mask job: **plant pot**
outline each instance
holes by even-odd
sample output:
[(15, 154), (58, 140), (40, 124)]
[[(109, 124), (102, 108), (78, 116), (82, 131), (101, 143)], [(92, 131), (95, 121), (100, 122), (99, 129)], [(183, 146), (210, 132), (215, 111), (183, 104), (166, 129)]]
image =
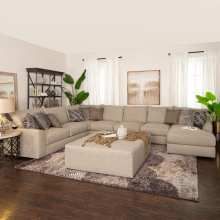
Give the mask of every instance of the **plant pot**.
[(220, 121), (214, 121), (213, 124), (213, 132), (215, 135), (220, 134)]

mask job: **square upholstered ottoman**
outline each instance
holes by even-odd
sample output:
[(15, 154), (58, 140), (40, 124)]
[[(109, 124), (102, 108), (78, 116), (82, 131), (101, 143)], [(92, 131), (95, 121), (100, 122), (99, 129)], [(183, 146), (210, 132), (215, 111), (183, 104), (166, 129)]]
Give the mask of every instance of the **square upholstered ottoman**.
[(87, 136), (65, 145), (65, 164), (66, 168), (74, 169), (79, 170), (106, 174), (127, 177), (133, 177), (136, 173), (147, 157), (150, 151), (150, 143), (147, 147), (142, 140), (131, 141), (123, 140), (117, 140), (111, 144), (110, 148), (93, 142), (87, 143), (84, 147), (83, 144), (92, 134)]

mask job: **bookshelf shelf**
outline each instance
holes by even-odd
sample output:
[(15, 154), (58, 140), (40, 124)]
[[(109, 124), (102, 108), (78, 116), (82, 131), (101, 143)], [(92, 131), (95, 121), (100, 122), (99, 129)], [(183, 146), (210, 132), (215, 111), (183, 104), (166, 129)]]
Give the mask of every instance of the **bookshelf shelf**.
[(39, 68), (27, 68), (28, 78), (28, 86), (27, 84), (28, 94), (27, 107), (28, 109), (33, 108), (47, 107), (62, 106), (62, 98), (63, 88), (62, 84), (63, 78), (63, 72)]

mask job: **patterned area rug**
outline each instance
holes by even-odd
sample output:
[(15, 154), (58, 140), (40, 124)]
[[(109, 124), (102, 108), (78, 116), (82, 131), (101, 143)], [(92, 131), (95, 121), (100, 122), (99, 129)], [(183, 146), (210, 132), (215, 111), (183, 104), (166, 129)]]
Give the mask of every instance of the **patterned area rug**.
[(197, 160), (195, 157), (178, 155), (167, 154), (165, 146), (153, 145), (149, 156), (134, 178), (128, 178), (94, 173), (68, 169), (65, 168), (64, 157), (64, 150), (52, 154), (38, 160), (30, 160), (15, 167), (19, 169), (32, 171), (46, 174), (58, 176), (86, 182), (101, 184), (109, 186), (122, 188), (136, 191), (140, 191), (157, 195), (189, 200), (198, 201), (198, 183), (197, 164)]

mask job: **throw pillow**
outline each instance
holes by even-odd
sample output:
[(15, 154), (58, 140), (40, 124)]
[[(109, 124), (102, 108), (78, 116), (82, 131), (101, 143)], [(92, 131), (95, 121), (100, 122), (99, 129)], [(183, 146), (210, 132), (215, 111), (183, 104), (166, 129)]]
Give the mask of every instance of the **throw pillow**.
[(85, 121), (85, 119), (81, 110), (78, 110), (68, 109), (68, 113), (69, 119), (70, 121), (75, 122)]
[(180, 116), (179, 119), (179, 123), (177, 124), (189, 126), (193, 126), (193, 122), (192, 117), (193, 111), (190, 109), (183, 109), (185, 110), (181, 110)]
[(165, 120), (165, 123), (170, 124), (177, 124), (179, 120), (180, 114), (180, 110), (171, 109), (167, 109)]
[(47, 114), (39, 112), (40, 113), (34, 113), (33, 115), (40, 126), (41, 129), (45, 130), (49, 129), (52, 125), (50, 120)]
[(89, 120), (99, 121), (103, 120), (103, 116), (104, 108), (100, 108), (92, 107), (90, 108), (90, 112), (89, 116), (90, 114)]
[(194, 126), (199, 128), (202, 129), (205, 124), (207, 120), (207, 113), (204, 111), (197, 111), (193, 112), (193, 124)]
[(40, 126), (36, 120), (34, 116), (29, 113), (27, 113), (22, 122), (23, 123), (23, 127), (25, 128), (34, 129), (40, 129)]
[(80, 107), (80, 109), (83, 115), (85, 120), (89, 120), (90, 116), (90, 107)]
[(50, 114), (47, 115), (52, 125), (52, 127), (59, 128), (63, 127), (62, 126), (62, 124), (61, 123), (55, 115), (50, 113)]

